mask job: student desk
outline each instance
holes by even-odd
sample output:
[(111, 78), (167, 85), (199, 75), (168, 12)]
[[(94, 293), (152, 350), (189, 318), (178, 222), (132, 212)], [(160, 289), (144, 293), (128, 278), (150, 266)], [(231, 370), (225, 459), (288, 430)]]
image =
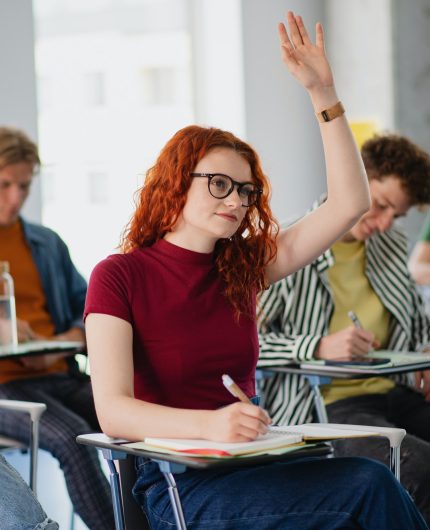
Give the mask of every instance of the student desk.
[(186, 530), (186, 524), (184, 518), (180, 499), (173, 473), (183, 473), (187, 467), (198, 469), (216, 469), (266, 464), (276, 461), (312, 456), (322, 456), (331, 454), (331, 448), (327, 445), (317, 445), (313, 447), (304, 447), (292, 452), (279, 455), (261, 455), (244, 458), (218, 459), (165, 454), (127, 447), (123, 444), (130, 443), (126, 440), (114, 439), (100, 433), (79, 435), (76, 439), (78, 443), (95, 447), (101, 451), (109, 466), (111, 488), (116, 529), (125, 530), (124, 514), (122, 509), (123, 503), (120, 484), (120, 479), (114, 461), (127, 459), (128, 455), (146, 457), (157, 463), (168, 484), (169, 495), (175, 518), (177, 529)]
[[(409, 363), (389, 366), (378, 366), (363, 368), (356, 366), (338, 366), (318, 364), (311, 361), (296, 362), (294, 361), (288, 362), (282, 365), (259, 368), (260, 375), (257, 380), (262, 377), (270, 377), (270, 373), (285, 373), (298, 374), (303, 376), (308, 380), (314, 396), (314, 402), (316, 409), (319, 422), (324, 423), (328, 423), (326, 408), (320, 390), (320, 385), (329, 384), (333, 378), (347, 379), (348, 378), (362, 378), (380, 376), (385, 376), (423, 370), (430, 369), (430, 355), (426, 355), (421, 361), (413, 360)], [(394, 352), (391, 358), (395, 358)]]
[(78, 341), (67, 341), (45, 340), (40, 341), (31, 341), (24, 343), (20, 343), (14, 348), (4, 346), (0, 346), (0, 359), (25, 357), (49, 354), (64, 353), (69, 353), (72, 355), (86, 352), (86, 347), (84, 342)]

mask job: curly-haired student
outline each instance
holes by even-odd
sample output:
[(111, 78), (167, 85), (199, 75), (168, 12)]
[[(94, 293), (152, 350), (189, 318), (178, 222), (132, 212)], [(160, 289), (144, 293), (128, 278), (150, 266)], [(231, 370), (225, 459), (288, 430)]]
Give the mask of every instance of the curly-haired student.
[[(254, 149), (230, 133), (217, 129), (192, 126), (182, 129), (167, 143), (146, 178), (135, 213), (125, 235), (122, 254), (110, 256), (96, 267), (91, 276), (85, 309), (87, 337), (96, 407), (102, 429), (108, 434), (139, 441), (146, 436), (200, 438), (218, 441), (249, 441), (266, 432), (271, 419), (261, 407), (236, 401), (222, 385), (221, 374), (229, 373), (249, 398), (255, 393), (255, 369), (258, 356), (258, 342), (255, 312), (256, 295), (262, 288), (307, 264), (349, 229), (369, 207), (368, 187), (364, 169), (336, 94), (331, 71), (325, 56), (321, 24), (317, 25), (316, 46), (309, 38), (301, 18), (288, 13), (289, 35), (284, 25), (279, 25), (283, 59), (292, 73), (308, 91), (321, 121), (321, 133), (327, 157), (328, 202), (288, 230), (278, 232), (268, 204), (269, 187)], [(352, 458), (344, 459), (302, 459), (292, 462), (215, 471), (190, 470), (175, 477), (189, 528), (244, 529), (332, 529), (349, 528), (376, 529), (423, 529), (427, 527), (409, 496), (385, 466), (367, 459)], [(137, 464), (138, 478), (133, 491), (138, 502), (144, 507), (153, 528), (170, 528), (175, 524), (165, 481), (157, 465), (139, 457)]]
[[(259, 299), (260, 366), (276, 365), (288, 359), (346, 359), (366, 354), (372, 347), (400, 351), (417, 351), (429, 342), (430, 330), (424, 307), (407, 267), (408, 252), (405, 234), (395, 222), (396, 218), (404, 216), (412, 206), (430, 202), (430, 156), (407, 138), (388, 134), (373, 137), (362, 145), (362, 156), (369, 180), (372, 203), (370, 210), (359, 219), (357, 223), (328, 250), (303, 269), (271, 286)], [(406, 428), (407, 434), (401, 448), (402, 482), (412, 495), (428, 523), (430, 519), (430, 370), (395, 378), (375, 377), (363, 379), (333, 379), (331, 384), (321, 386), (329, 421), (336, 423), (363, 424)], [(263, 383), (266, 406), (277, 422), (294, 424), (309, 421), (313, 411), (313, 397), (306, 379), (296, 374), (277, 374)], [(388, 446), (379, 440), (361, 439), (350, 443), (336, 442), (336, 455), (362, 455), (388, 463)], [(347, 315), (350, 310), (356, 314), (363, 329), (355, 327)]]

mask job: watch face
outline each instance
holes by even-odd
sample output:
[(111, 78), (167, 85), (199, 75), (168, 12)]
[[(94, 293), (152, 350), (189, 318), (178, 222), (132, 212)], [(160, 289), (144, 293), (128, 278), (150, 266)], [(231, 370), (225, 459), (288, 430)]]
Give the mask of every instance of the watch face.
[(341, 102), (339, 102), (334, 105), (333, 106), (318, 113), (317, 114), (318, 120), (321, 122), (327, 122), (332, 120), (342, 115), (345, 111), (343, 106)]

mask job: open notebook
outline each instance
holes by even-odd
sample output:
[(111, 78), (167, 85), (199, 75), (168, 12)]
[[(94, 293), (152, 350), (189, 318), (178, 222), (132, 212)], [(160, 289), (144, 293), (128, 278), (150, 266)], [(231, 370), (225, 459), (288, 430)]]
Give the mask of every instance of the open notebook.
[(0, 346), (0, 357), (4, 356), (23, 355), (29, 353), (34, 353), (64, 352), (85, 349), (85, 344), (80, 341), (66, 341), (44, 340), (37, 340), (24, 343), (21, 343), (12, 349), (10, 347)]
[(259, 454), (278, 452), (284, 452), (303, 445), (306, 442), (314, 442), (353, 437), (359, 437), (378, 436), (378, 433), (350, 428), (344, 429), (321, 427), (317, 424), (306, 424), (296, 426), (286, 427), (282, 426), (276, 427), (271, 427), (268, 433), (259, 437), (255, 441), (239, 443), (226, 443), (197, 439), (156, 438), (148, 437), (142, 442), (124, 444), (128, 447), (172, 454), (179, 454), (191, 456), (213, 457), (252, 456)]

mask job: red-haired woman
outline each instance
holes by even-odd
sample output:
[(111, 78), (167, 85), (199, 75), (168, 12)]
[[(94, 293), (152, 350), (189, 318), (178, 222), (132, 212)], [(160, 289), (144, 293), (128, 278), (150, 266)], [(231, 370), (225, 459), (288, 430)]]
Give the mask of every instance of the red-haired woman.
[[(258, 343), (255, 318), (255, 293), (314, 259), (354, 223), (369, 206), (367, 178), (336, 95), (330, 68), (325, 56), (321, 25), (317, 25), (316, 46), (310, 41), (301, 18), (288, 13), (289, 34), (280, 24), (281, 45), (284, 62), (309, 93), (317, 114), (323, 110), (321, 132), (326, 152), (328, 199), (320, 208), (287, 230), (279, 232), (268, 205), (269, 187), (254, 149), (228, 132), (193, 126), (181, 130), (169, 141), (146, 177), (138, 205), (123, 242), (124, 253), (111, 256), (96, 266), (91, 278), (85, 311), (88, 346), (97, 412), (103, 431), (111, 436), (139, 440), (147, 436), (197, 438), (229, 442), (249, 441), (266, 432), (270, 421), (265, 411), (254, 405), (235, 401), (222, 385), (221, 375), (228, 372), (248, 396), (254, 395)], [(407, 494), (384, 466), (369, 460), (353, 459), (307, 460), (226, 471), (188, 471), (176, 477), (188, 527), (225, 529), (307, 528), (422, 529), (427, 527)], [(135, 497), (145, 509), (154, 528), (170, 528), (175, 526), (165, 482), (156, 464), (139, 458)]]

